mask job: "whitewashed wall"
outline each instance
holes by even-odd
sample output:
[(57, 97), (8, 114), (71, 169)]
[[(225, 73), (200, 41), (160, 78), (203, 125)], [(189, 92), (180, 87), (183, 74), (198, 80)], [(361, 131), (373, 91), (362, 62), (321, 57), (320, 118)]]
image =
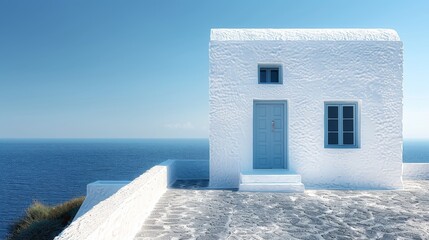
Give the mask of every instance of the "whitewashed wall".
[[(302, 175), (302, 180), (307, 188), (362, 188), (393, 189), (402, 187), (402, 43), (394, 30), (236, 30), (213, 29), (211, 35), (209, 52), (210, 68), (209, 72), (210, 132), (210, 187), (237, 187), (239, 183), (239, 171), (252, 169), (253, 135), (252, 112), (254, 100), (288, 100), (288, 161), (291, 169)], [(358, 101), (360, 114), (360, 149), (324, 149), (324, 101)], [(258, 64), (281, 64), (283, 69), (283, 85), (258, 84)]]
[(130, 183), (130, 181), (97, 181), (87, 185), (87, 190), (84, 202), (75, 216), (73, 220), (74, 221), (83, 215), (99, 203), (104, 200), (111, 196), (115, 193), (121, 188)]
[[(162, 195), (172, 183), (179, 179), (208, 179), (208, 161), (192, 160), (168, 160), (150, 169), (134, 180), (121, 188), (111, 196), (97, 204), (90, 209), (84, 214), (78, 218), (58, 236), (54, 239), (59, 240), (80, 240), (84, 239), (88, 240), (105, 239), (105, 240), (116, 239), (120, 240), (127, 239), (133, 239), (141, 228), (145, 220)], [(189, 169), (195, 170), (189, 173)]]
[(419, 180), (424, 179), (429, 180), (429, 163), (404, 163), (403, 168), (403, 178), (409, 180)]

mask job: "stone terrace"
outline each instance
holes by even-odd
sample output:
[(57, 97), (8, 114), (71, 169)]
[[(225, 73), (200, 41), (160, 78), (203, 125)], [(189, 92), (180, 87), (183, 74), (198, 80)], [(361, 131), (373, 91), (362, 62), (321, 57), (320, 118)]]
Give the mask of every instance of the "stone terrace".
[(389, 191), (346, 191), (324, 190), (308, 190), (304, 193), (299, 194), (281, 193), (263, 193), (239, 192), (232, 190), (206, 190), (207, 182), (201, 181), (179, 181), (164, 194), (142, 227), (141, 232), (137, 234), (136, 239), (287, 239), (429, 239), (429, 181), (405, 181), (405, 190)]

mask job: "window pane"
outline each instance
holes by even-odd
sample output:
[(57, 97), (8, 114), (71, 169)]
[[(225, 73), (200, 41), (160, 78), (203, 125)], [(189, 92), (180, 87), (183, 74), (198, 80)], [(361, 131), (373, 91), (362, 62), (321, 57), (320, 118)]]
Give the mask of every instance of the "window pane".
[(328, 131), (338, 131), (338, 120), (328, 120)]
[(278, 83), (279, 81), (279, 72), (276, 68), (275, 70), (271, 70), (271, 82), (273, 82)]
[(343, 120), (343, 131), (354, 131), (353, 120)]
[(354, 117), (353, 114), (354, 116), (353, 111), (353, 107), (351, 106), (344, 106), (343, 109), (343, 118), (352, 118)]
[(354, 144), (354, 134), (352, 133), (343, 133), (343, 144)]
[(328, 118), (338, 118), (338, 106), (328, 106)]
[(328, 144), (338, 144), (338, 133), (328, 133)]
[(260, 72), (260, 80), (258, 81), (265, 83), (266, 81), (266, 70), (261, 69)]

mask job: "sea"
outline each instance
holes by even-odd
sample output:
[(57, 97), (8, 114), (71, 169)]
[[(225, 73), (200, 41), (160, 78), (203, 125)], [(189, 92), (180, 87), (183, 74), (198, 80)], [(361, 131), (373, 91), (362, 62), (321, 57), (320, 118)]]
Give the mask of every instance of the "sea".
[[(97, 180), (132, 180), (153, 166), (168, 159), (194, 159), (209, 160), (209, 144), (207, 139), (0, 139), (0, 239), (5, 239), (9, 225), (25, 213), (25, 209), (35, 200), (50, 205), (61, 203), (70, 199), (85, 195), (87, 184)], [(405, 140), (403, 150), (403, 162), (429, 162), (429, 140)]]

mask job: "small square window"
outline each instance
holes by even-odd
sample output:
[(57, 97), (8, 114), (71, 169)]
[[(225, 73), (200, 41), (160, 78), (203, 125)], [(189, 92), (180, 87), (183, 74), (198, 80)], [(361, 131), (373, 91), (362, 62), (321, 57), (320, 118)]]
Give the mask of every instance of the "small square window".
[(281, 84), (282, 82), (281, 74), (281, 70), (279, 66), (275, 66), (263, 67), (259, 66), (259, 83), (266, 84)]

